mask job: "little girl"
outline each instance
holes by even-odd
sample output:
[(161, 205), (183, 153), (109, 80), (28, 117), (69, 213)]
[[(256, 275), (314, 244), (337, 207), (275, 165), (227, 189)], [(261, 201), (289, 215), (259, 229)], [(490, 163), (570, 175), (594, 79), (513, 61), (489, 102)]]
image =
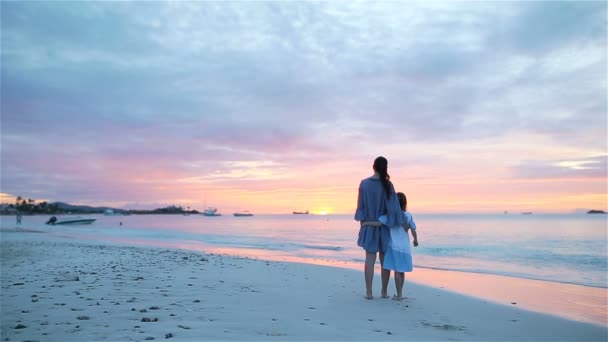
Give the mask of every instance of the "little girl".
[[(402, 292), (404, 283), (404, 272), (412, 272), (413, 268), (408, 230), (411, 230), (413, 238), (413, 244), (416, 248), (418, 246), (416, 226), (411, 214), (407, 211), (407, 198), (402, 192), (396, 194), (407, 223), (406, 226), (399, 226), (389, 227), (390, 231), (390, 240), (389, 245), (384, 257), (383, 268), (390, 271), (394, 271), (395, 286), (397, 293), (393, 298), (395, 300), (403, 300)], [(379, 219), (380, 222), (366, 223), (368, 225), (380, 226), (386, 224), (386, 216), (382, 215)]]

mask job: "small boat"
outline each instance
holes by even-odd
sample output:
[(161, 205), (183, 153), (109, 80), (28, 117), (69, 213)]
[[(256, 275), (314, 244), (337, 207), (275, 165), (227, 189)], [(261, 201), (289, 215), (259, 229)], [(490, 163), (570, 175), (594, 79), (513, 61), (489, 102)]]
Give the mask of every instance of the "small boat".
[(300, 214), (305, 215), (309, 214), (309, 211), (308, 210), (304, 212), (293, 211), (293, 214)]
[(217, 212), (217, 209), (215, 208), (210, 207), (203, 211), (202, 215), (205, 216), (221, 216), (221, 214)]
[(122, 211), (124, 210), (119, 211), (115, 211), (112, 209), (107, 209), (104, 211), (104, 215), (107, 216), (127, 216), (131, 214), (127, 211)]
[(46, 224), (53, 225), (75, 225), (90, 224), (96, 221), (96, 219), (88, 218), (75, 217), (71, 218), (67, 218), (57, 219), (57, 217), (53, 216), (46, 223)]
[(233, 214), (236, 217), (242, 217), (253, 216), (253, 214), (246, 210), (245, 211), (237, 212)]
[(534, 213), (530, 212), (522, 212), (522, 215), (531, 215)]

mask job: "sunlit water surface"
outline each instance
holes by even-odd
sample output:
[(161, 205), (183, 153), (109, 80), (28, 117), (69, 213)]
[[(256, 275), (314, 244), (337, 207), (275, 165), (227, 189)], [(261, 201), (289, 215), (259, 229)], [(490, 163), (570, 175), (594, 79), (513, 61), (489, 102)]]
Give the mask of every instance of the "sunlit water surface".
[[(418, 226), (420, 246), (413, 250), (415, 267), (484, 273), (607, 288), (607, 215), (568, 214), (568, 215), (444, 215), (420, 214), (414, 216)], [(142, 215), (120, 216), (87, 215), (98, 220), (91, 225), (69, 226), (50, 226), (43, 224), (49, 216), (24, 216), (24, 226), (75, 239), (86, 240), (97, 240), (130, 244), (172, 247), (287, 261), (296, 261), (349, 267), (360, 266), (365, 254), (356, 244), (359, 227), (350, 215), (258, 215), (251, 217), (235, 217), (231, 216), (207, 217), (200, 215)], [(14, 217), (2, 216), (2, 227), (15, 227)]]

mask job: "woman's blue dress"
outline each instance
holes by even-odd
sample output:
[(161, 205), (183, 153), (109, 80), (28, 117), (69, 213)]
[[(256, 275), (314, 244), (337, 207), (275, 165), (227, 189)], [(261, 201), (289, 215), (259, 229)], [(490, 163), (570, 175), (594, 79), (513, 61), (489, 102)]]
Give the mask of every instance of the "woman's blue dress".
[(388, 226), (393, 226), (402, 225), (406, 222), (401, 210), (393, 185), (390, 182), (390, 197), (387, 199), (386, 192), (381, 181), (376, 178), (371, 177), (362, 180), (359, 187), (357, 207), (354, 219), (358, 221), (377, 221), (380, 216), (385, 215), (387, 218), (387, 225), (381, 227), (367, 226), (360, 227), (357, 244), (369, 253), (386, 252), (388, 248), (390, 239), (390, 234)]

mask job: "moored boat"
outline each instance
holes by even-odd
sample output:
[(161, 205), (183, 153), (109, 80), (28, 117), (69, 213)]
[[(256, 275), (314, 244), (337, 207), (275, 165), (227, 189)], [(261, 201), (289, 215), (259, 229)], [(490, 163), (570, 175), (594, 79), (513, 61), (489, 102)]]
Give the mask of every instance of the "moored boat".
[(237, 212), (233, 214), (236, 217), (242, 217), (253, 216), (253, 214), (246, 210), (245, 211)]
[(210, 207), (203, 211), (202, 215), (205, 216), (221, 216), (221, 213), (218, 213), (216, 208)]
[(62, 218), (58, 219), (57, 217), (53, 216), (46, 222), (46, 224), (53, 225), (75, 225), (90, 224), (96, 221), (96, 219), (92, 218), (73, 217), (67, 218)]
[(304, 212), (293, 211), (293, 214), (301, 214), (305, 215), (309, 214), (309, 211), (308, 210)]

